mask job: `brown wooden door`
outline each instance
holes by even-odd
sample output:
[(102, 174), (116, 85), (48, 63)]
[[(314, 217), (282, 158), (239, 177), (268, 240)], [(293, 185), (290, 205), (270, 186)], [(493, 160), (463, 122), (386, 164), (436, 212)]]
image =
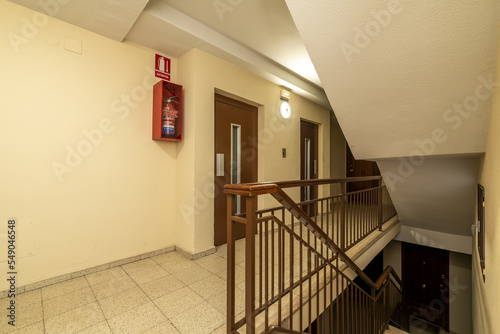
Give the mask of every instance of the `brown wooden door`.
[[(317, 179), (319, 166), (318, 155), (318, 125), (307, 121), (301, 120), (300, 126), (301, 126), (300, 132), (301, 142), (301, 167), (300, 171), (302, 180), (313, 179)], [(312, 200), (318, 198), (318, 190), (316, 186), (301, 187), (301, 201)], [(312, 216), (315, 212), (315, 205), (308, 205), (303, 207), (304, 210)]]
[[(215, 93), (215, 166), (214, 235), (214, 242), (215, 246), (227, 243), (227, 195), (223, 193), (224, 186), (229, 183), (248, 183), (257, 181), (257, 122), (258, 108), (220, 95)], [(245, 234), (244, 224), (236, 224), (234, 229), (237, 239), (243, 238)], [(244, 200), (237, 196), (233, 212), (244, 212)], [(218, 166), (217, 154), (219, 157), (219, 163), (224, 162)]]
[(402, 256), (403, 282), (408, 302), (410, 314), (427, 321), (442, 327), (447, 331), (449, 330), (449, 252), (445, 250), (428, 247), (407, 243), (402, 243)]
[[(346, 146), (346, 163), (347, 177), (377, 176), (379, 176), (380, 172), (376, 163), (372, 161), (362, 160), (356, 160), (353, 155), (349, 147), (350, 146)], [(347, 187), (347, 191), (350, 192), (366, 189), (378, 186), (378, 181), (365, 181), (363, 182), (358, 182), (348, 183)]]

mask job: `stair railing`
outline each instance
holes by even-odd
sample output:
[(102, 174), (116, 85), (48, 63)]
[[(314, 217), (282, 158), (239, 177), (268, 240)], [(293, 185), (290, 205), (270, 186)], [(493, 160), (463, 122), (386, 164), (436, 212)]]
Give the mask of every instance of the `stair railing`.
[[(344, 252), (374, 231), (382, 228), (382, 224), (397, 214), (380, 177), (363, 177), (365, 178), (333, 179), (230, 185), (226, 185), (228, 215), (227, 236), (228, 283), (227, 296), (227, 333), (236, 333), (243, 328), (247, 334), (268, 333), (278, 330), (289, 333), (301, 333), (307, 328), (313, 332), (320, 333), (320, 326), (325, 333), (383, 333), (390, 319), (400, 313), (402, 302), (402, 286), (400, 280), (392, 268), (388, 267), (377, 281), (373, 282)], [(282, 189), (288, 188), (336, 184), (340, 184), (341, 194), (297, 203)], [(236, 274), (236, 249), (233, 231), (234, 224), (245, 224), (244, 282)], [(264, 210), (257, 210), (257, 197), (271, 194), (282, 206)], [(352, 192), (345, 192), (348, 182), (378, 181), (378, 186)], [(234, 215), (234, 195), (239, 195), (244, 208), (244, 214)], [(370, 293), (366, 292), (353, 281), (355, 275), (360, 277), (370, 286)], [(239, 287), (244, 289), (244, 308), (240, 298), (236, 301), (236, 279)], [(352, 272), (346, 271), (347, 266)]]

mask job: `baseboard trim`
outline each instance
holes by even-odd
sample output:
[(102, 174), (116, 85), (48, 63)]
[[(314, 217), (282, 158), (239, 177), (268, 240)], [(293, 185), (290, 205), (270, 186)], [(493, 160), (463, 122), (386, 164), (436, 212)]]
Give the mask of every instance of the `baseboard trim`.
[[(174, 251), (176, 250), (176, 246), (170, 246), (158, 250), (145, 253), (119, 260), (73, 272), (57, 276), (36, 282), (16, 287), (16, 294), (19, 294), (42, 288), (48, 286), (75, 278), (81, 277), (90, 274), (140, 260), (163, 254)], [(0, 291), (0, 299), (8, 297), (8, 290)]]
[(191, 260), (195, 260), (209, 255), (213, 254), (217, 251), (217, 247), (214, 247), (210, 249), (200, 252), (196, 253), (192, 253), (183, 249), (182, 247), (176, 246), (176, 250), (187, 258)]
[[(16, 294), (27, 292), (69, 280), (108, 269), (127, 264), (133, 262), (159, 255), (174, 251), (177, 251), (190, 260), (194, 260), (213, 254), (217, 251), (217, 247), (214, 247), (205, 251), (194, 253), (185, 250), (178, 246), (173, 245), (168, 247), (134, 256), (100, 265), (77, 271), (57, 276), (47, 279), (21, 286), (16, 287)], [(8, 290), (0, 291), (0, 299), (8, 297)]]

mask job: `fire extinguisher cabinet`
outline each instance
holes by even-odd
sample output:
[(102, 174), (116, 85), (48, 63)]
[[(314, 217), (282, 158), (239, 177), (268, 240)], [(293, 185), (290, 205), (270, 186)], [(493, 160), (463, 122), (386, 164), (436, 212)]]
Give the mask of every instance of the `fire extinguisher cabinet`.
[(182, 86), (166, 81), (160, 81), (154, 85), (153, 92), (153, 121), (152, 136), (153, 140), (172, 141), (180, 141), (182, 137), (183, 100), (183, 91)]

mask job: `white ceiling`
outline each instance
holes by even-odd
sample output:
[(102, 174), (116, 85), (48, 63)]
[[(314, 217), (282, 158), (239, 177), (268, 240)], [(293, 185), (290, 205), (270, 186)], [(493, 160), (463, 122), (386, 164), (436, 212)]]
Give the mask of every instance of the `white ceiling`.
[[(153, 0), (149, 2), (151, 7), (161, 2), (165, 3), (234, 41), (238, 42), (249, 49), (254, 50), (266, 57), (294, 72), (318, 86), (321, 84), (300, 36), (284, 1), (255, 0), (249, 1), (218, 1), (180, 0)], [(218, 7), (222, 4), (227, 4), (227, 6)]]
[[(314, 68), (283, 1), (276, 1), (281, 4), (280, 15), (261, 15), (261, 9), (269, 6), (268, 1), (264, 0), (245, 2), (222, 14), (223, 21), (213, 5), (219, 1), (209, 2), (200, 2), (192, 0), (177, 1), (165, 0), (151, 0), (125, 39), (177, 57), (194, 48), (200, 49), (263, 77), (268, 80), (281, 86), (285, 86), (297, 93), (329, 109), (330, 105), (322, 88)], [(249, 9), (247, 3), (252, 4)], [(248, 27), (252, 27), (250, 34)]]
[[(500, 2), (496, 0), (486, 0), (478, 2), (449, 0), (393, 1), (356, 1), (286, 0), (299, 31), (309, 52), (334, 111), (355, 157), (363, 159), (373, 159), (410, 156), (419, 148), (416, 142), (432, 138), (433, 129), (442, 129), (447, 139), (435, 146), (430, 155), (476, 153), (485, 152), (487, 126), (489, 121), (490, 93), (481, 88), (478, 95), (488, 94), (487, 98), (481, 101), (476, 109), (463, 116), (448, 110), (460, 105), (470, 96), (474, 97), (481, 82), (478, 77), (488, 78), (494, 76), (500, 8)], [(399, 4), (393, 9), (390, 4)], [(463, 123), (458, 124), (457, 116)], [(469, 99), (464, 102), (475, 103)]]
[(394, 184), (389, 189), (401, 220), (404, 225), (470, 237), (470, 227), (474, 222), (475, 201), (479, 156), (485, 152), (491, 100), (491, 85), (483, 83), (493, 79), (495, 72), (500, 4), (497, 0), (474, 2), (449, 0), (356, 1), (286, 0), (288, 6), (314, 64), (341, 127), (356, 158), (376, 160), (387, 184)]
[[(477, 171), (478, 155), (485, 151), (490, 105), (490, 93), (484, 87), (482, 80), (488, 81), (495, 71), (500, 2), (493, 0), (477, 2), (449, 0), (334, 1), (314, 0), (209, 0), (122, 0), (53, 1), (57, 7), (42, 7), (43, 2), (32, 0), (10, 0), (16, 3), (119, 41), (131, 41), (177, 58), (193, 48), (198, 48), (252, 72), (276, 84), (289, 87), (295, 92), (334, 111), (356, 159), (376, 159), (384, 176), (405, 174), (402, 162), (415, 155), (425, 155), (425, 163), (414, 167), (414, 171), (390, 190), (403, 224), (447, 233), (467, 235), (474, 216), (473, 200)], [(463, 104), (476, 101), (469, 113)]]
[(59, 0), (49, 1), (27, 0), (9, 0), (12, 2), (31, 9), (94, 32), (118, 41), (123, 41), (123, 40), (148, 2), (148, 0), (101, 0), (79, 1)]
[[(148, 47), (174, 57), (179, 57), (193, 48), (200, 49), (257, 74), (278, 85), (287, 87), (296, 93), (327, 108), (331, 108), (309, 56), (283, 0), (254, 0), (250, 1), (236, 0), (218, 0), (210, 1), (188, 0), (97, 0), (75, 1), (62, 0), (52, 1), (22, 0), (8, 0), (10, 1), (57, 18), (118, 41), (128, 40)], [(43, 5), (48, 3), (52, 6)]]
[(378, 165), (389, 189), (400, 218), (404, 225), (441, 232), (467, 236), (471, 235), (471, 226), (474, 221), (477, 189), (477, 180), (476, 176), (478, 172), (479, 160), (477, 156), (466, 156), (464, 157), (448, 157), (444, 158), (426, 157), (418, 167), (407, 169), (405, 174), (401, 175), (402, 162), (398, 159), (394, 159), (378, 161)]

